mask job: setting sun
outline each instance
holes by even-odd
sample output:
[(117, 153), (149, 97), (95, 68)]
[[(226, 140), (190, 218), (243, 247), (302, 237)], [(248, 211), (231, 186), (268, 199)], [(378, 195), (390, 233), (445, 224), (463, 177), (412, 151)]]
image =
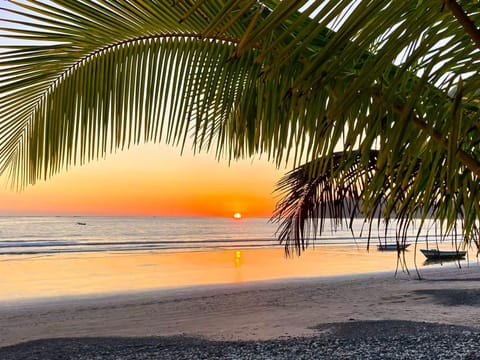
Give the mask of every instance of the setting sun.
[(237, 213), (239, 212), (236, 213), (232, 216), (236, 219), (241, 219), (242, 217), (241, 213)]

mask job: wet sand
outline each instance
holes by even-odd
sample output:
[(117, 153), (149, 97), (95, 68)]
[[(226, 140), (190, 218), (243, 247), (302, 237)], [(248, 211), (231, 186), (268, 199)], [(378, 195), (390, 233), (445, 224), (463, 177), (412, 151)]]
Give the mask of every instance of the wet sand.
[[(285, 258), (284, 248), (246, 249), (167, 253), (80, 253), (33, 256), (28, 255), (22, 256), (0, 257), (0, 306), (6, 301), (15, 302), (68, 296), (81, 297), (89, 297), (121, 292), (133, 292), (194, 286), (201, 285), (242, 284), (256, 281), (333, 276), (388, 271), (395, 271), (397, 264), (397, 252), (382, 252), (375, 249), (368, 251), (363, 247), (322, 246), (305, 252), (299, 257)], [(414, 259), (415, 251), (411, 249), (405, 253), (409, 269), (414, 272)], [(418, 266), (423, 267), (424, 257), (418, 251)]]

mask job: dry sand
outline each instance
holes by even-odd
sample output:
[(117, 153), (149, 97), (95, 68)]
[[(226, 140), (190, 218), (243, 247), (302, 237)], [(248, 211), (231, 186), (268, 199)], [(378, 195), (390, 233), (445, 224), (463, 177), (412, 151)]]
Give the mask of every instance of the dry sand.
[(314, 335), (319, 333), (317, 325), (369, 320), (401, 320), (459, 325), (480, 328), (480, 268), (476, 263), (468, 267), (442, 267), (422, 270), (423, 281), (402, 273), (396, 279), (393, 272), (348, 276), (251, 282), (226, 285), (203, 286), (130, 293), (120, 293), (107, 296), (50, 298), (39, 301), (19, 301), (0, 304), (0, 347), (37, 339), (67, 337), (104, 337), (113, 336), (132, 337), (185, 335), (217, 340), (259, 340)]

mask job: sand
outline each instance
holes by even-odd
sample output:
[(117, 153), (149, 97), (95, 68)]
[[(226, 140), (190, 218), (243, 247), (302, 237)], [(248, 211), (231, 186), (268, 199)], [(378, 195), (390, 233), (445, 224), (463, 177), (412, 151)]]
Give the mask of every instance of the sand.
[(476, 264), (461, 268), (450, 266), (422, 270), (423, 281), (401, 272), (396, 278), (393, 271), (381, 273), (298, 279), (285, 279), (204, 286), (196, 286), (148, 291), (124, 292), (107, 295), (46, 298), (40, 300), (5, 302), (0, 304), (0, 347), (38, 339), (49, 339), (71, 337), (140, 337), (180, 335), (205, 339), (226, 341), (283, 339), (295, 337), (309, 337), (327, 331), (321, 324), (337, 324), (364, 321), (413, 321), (466, 326), (480, 329), (480, 267)]

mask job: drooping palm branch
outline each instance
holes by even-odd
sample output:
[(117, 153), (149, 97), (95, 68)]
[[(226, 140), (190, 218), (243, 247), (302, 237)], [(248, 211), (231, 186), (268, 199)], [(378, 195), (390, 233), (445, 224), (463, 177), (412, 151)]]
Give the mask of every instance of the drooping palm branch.
[[(444, 225), (445, 233), (457, 232), (456, 226), (448, 224), (447, 218), (454, 216), (456, 220), (465, 221), (472, 209), (466, 209), (465, 192), (450, 193), (447, 185), (444, 181), (444, 167), (438, 166), (429, 171), (425, 168), (423, 155), (410, 159), (411, 168), (406, 174), (401, 167), (394, 169), (388, 176), (383, 169), (377, 169), (380, 153), (377, 149), (365, 152), (355, 151), (348, 154), (344, 152), (337, 152), (322, 165), (322, 158), (303, 165), (286, 174), (277, 186), (277, 191), (282, 194), (282, 200), (278, 202), (272, 219), (280, 224), (278, 231), (278, 239), (284, 244), (287, 255), (294, 251), (299, 254), (306, 249), (313, 240), (324, 231), (325, 220), (332, 221), (332, 229), (344, 226), (353, 230), (353, 219), (362, 218), (369, 224), (367, 247), (370, 243), (371, 226), (375, 221), (386, 220), (387, 228), (391, 219), (396, 221), (397, 244), (406, 245), (408, 230), (411, 224), (417, 221), (417, 237), (422, 231), (425, 218), (433, 219)], [(478, 224), (473, 223), (470, 241), (480, 249)], [(464, 178), (464, 182), (467, 194), (478, 186)], [(424, 194), (430, 192), (434, 192), (429, 197)], [(455, 213), (448, 213), (452, 209), (456, 209)], [(477, 195), (469, 195), (478, 199)]]
[[(277, 185), (277, 191), (282, 192), (282, 199), (277, 205), (272, 219), (281, 223), (278, 232), (280, 242), (284, 244), (287, 255), (294, 249), (299, 254), (307, 248), (310, 240), (315, 239), (317, 235), (323, 232), (326, 219), (330, 219), (334, 222), (333, 227), (341, 226), (343, 221), (350, 227), (352, 219), (361, 212), (360, 200), (365, 190), (365, 184), (369, 183), (374, 173), (376, 163), (378, 156), (378, 151), (371, 151), (368, 156), (370, 160), (365, 168), (360, 160), (361, 154), (357, 151), (351, 154), (340, 152), (334, 154), (323, 171), (319, 167), (323, 165), (317, 160), (306, 164), (295, 169), (286, 175)], [(382, 201), (383, 197), (376, 200), (377, 204)]]
[[(478, 185), (480, 173), (479, 74), (479, 36), (480, 12), (475, 2), (446, 0), (400, 1), (290, 1), (260, 0), (143, 1), (113, 0), (91, 1), (56, 0), (50, 1), (11, 1), (5, 14), (22, 16), (13, 20), (6, 19), (0, 35), (29, 43), (4, 46), (0, 56), (0, 173), (9, 173), (12, 180), (22, 187), (70, 166), (143, 141), (164, 141), (183, 146), (190, 135), (196, 150), (214, 150), (219, 157), (237, 158), (265, 152), (278, 164), (287, 161), (299, 165), (307, 161), (311, 177), (302, 177), (309, 192), (302, 203), (294, 202), (286, 207), (294, 213), (303, 213), (301, 205), (310, 201), (314, 211), (305, 213), (283, 229), (299, 245), (306, 234), (304, 224), (320, 215), (344, 216), (340, 212), (322, 213), (324, 200), (360, 195), (362, 213), (368, 218), (377, 213), (382, 198), (382, 218), (396, 216), (407, 220), (417, 213), (446, 221), (446, 229), (452, 229), (460, 213), (467, 240), (475, 237), (480, 211)], [(307, 184), (314, 179), (322, 179), (315, 186)], [(335, 153), (339, 147), (345, 154), (341, 156)], [(343, 193), (356, 188), (359, 193)]]

